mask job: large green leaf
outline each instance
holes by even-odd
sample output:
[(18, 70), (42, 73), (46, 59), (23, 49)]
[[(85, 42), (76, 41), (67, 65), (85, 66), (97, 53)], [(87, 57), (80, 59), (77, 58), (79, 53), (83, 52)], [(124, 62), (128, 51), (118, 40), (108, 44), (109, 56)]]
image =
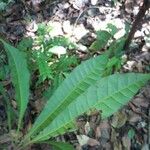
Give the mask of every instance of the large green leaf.
[(125, 74), (116, 74), (105, 77), (101, 79), (95, 84), (90, 87), (80, 96), (65, 109), (53, 122), (34, 138), (31, 142), (35, 142), (44, 140), (57, 135), (65, 133), (73, 124), (76, 117), (81, 114), (91, 109), (95, 109), (102, 110), (102, 118), (105, 118), (111, 115), (119, 109), (131, 99), (137, 92), (140, 88), (142, 86), (150, 79), (150, 74), (142, 74), (129, 73)]
[(108, 60), (108, 56), (104, 54), (105, 55), (98, 56), (89, 60), (86, 61), (74, 69), (74, 71), (63, 81), (59, 87), (48, 101), (40, 115), (37, 119), (33, 126), (28, 135), (29, 136), (34, 133), (44, 128), (49, 125), (49, 123), (73, 101), (81, 94), (91, 85), (97, 81), (101, 76), (104, 70)]
[(1, 39), (0, 40), (3, 44), (6, 51), (8, 57), (9, 65), (11, 72), (11, 74), (12, 82), (15, 88), (16, 99), (19, 111), (19, 116), (18, 129), (20, 128), (22, 119), (23, 119), (24, 114), (27, 106), (29, 95), (29, 79), (30, 77), (29, 72), (27, 68), (27, 64), (26, 59), (24, 53), (19, 51), (19, 50), (7, 43)]

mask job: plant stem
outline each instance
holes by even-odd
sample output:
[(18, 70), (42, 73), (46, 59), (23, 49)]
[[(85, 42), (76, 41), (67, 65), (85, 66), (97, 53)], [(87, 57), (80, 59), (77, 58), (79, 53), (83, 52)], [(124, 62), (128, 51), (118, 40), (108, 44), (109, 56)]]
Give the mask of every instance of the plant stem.
[(131, 42), (133, 38), (135, 33), (139, 27), (140, 26), (141, 28), (141, 23), (144, 17), (147, 10), (149, 9), (150, 5), (150, 0), (143, 0), (143, 5), (141, 6), (139, 11), (136, 17), (134, 22), (133, 23), (132, 27), (129, 34), (124, 46), (124, 49), (127, 50), (128, 49)]
[(19, 150), (25, 150), (23, 149), (29, 145), (34, 144), (30, 142), (27, 143), (22, 145), (19, 144), (18, 147)]

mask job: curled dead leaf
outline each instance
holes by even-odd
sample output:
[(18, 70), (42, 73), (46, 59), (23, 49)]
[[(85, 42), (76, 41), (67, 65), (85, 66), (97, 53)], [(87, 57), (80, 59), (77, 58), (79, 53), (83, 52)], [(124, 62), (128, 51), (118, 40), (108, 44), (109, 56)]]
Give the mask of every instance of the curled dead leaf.
[(115, 113), (112, 119), (112, 121), (111, 125), (115, 128), (120, 128), (121, 127), (126, 123), (127, 119), (127, 114), (126, 116), (125, 112), (118, 112), (116, 113)]

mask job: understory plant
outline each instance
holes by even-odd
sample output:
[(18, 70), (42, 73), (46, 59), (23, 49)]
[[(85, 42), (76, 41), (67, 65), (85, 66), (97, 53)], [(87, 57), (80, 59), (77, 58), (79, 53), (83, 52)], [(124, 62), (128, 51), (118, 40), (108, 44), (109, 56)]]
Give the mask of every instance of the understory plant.
[[(110, 116), (121, 108), (131, 100), (131, 99), (138, 91), (150, 78), (150, 74), (136, 73), (119, 73), (119, 71), (123, 62), (121, 58), (123, 51), (123, 47), (126, 39), (126, 35), (116, 40), (113, 35), (119, 30), (110, 24), (107, 31), (97, 31), (97, 38), (91, 46), (90, 49), (96, 51), (94, 50), (99, 50), (105, 47), (109, 49), (101, 54), (83, 62), (74, 69), (63, 81), (57, 89), (53, 92), (51, 97), (47, 101), (44, 108), (37, 118), (31, 128), (28, 129), (27, 133), (21, 135), (21, 130), (24, 124), (23, 120), (27, 106), (29, 101), (30, 89), (30, 75), (27, 63), (27, 55), (23, 52), (7, 43), (4, 40), (0, 39), (6, 51), (7, 56), (11, 75), (11, 80), (15, 90), (15, 99), (17, 104), (18, 118), (18, 126), (16, 130), (15, 128), (16, 133), (10, 136), (15, 137), (12, 141), (16, 146), (17, 149), (24, 149), (28, 146), (37, 143), (48, 143), (57, 149), (58, 147), (63, 150), (69, 150), (73, 149), (73, 147), (64, 143), (51, 141), (52, 138), (67, 132), (74, 131), (76, 127), (75, 121), (78, 116), (84, 113), (94, 110), (101, 110), (102, 120)], [(11, 107), (8, 100), (6, 96), (6, 91), (1, 83), (0, 91), (7, 103), (6, 103), (9, 108)], [(11, 130), (11, 120), (9, 122)]]
[(17, 45), (17, 49), (26, 53), (27, 55), (27, 62), (29, 65), (29, 70), (32, 72), (36, 72), (34, 71), (38, 70), (38, 79), (36, 83), (36, 87), (37, 86), (42, 83), (46, 80), (51, 80), (53, 85), (53, 89), (49, 88), (48, 91), (52, 91), (57, 87), (56, 85), (57, 81), (58, 83), (64, 79), (72, 69), (73, 68), (78, 65), (78, 60), (76, 56), (73, 52), (73, 51), (76, 47), (74, 43), (70, 41), (67, 37), (63, 36), (61, 36), (51, 35), (52, 32), (57, 32), (50, 26), (52, 25), (47, 25), (44, 23), (39, 23), (41, 24), (37, 24), (37, 30), (36, 35), (33, 40), (32, 38), (23, 38)]

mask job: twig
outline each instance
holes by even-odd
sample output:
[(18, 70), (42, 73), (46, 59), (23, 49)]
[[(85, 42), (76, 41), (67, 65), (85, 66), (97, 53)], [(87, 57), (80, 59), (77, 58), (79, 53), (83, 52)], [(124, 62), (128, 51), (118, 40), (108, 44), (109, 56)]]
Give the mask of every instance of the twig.
[(129, 106), (132, 110), (134, 113), (138, 114), (147, 119), (150, 120), (149, 116), (148, 116), (141, 112), (136, 109), (135, 105), (131, 102), (129, 102)]
[(93, 6), (89, 7), (80, 12), (79, 16), (77, 18), (73, 26), (73, 36), (74, 34), (74, 30), (77, 25), (80, 18), (84, 13), (91, 9), (98, 9), (100, 8), (96, 6)]

